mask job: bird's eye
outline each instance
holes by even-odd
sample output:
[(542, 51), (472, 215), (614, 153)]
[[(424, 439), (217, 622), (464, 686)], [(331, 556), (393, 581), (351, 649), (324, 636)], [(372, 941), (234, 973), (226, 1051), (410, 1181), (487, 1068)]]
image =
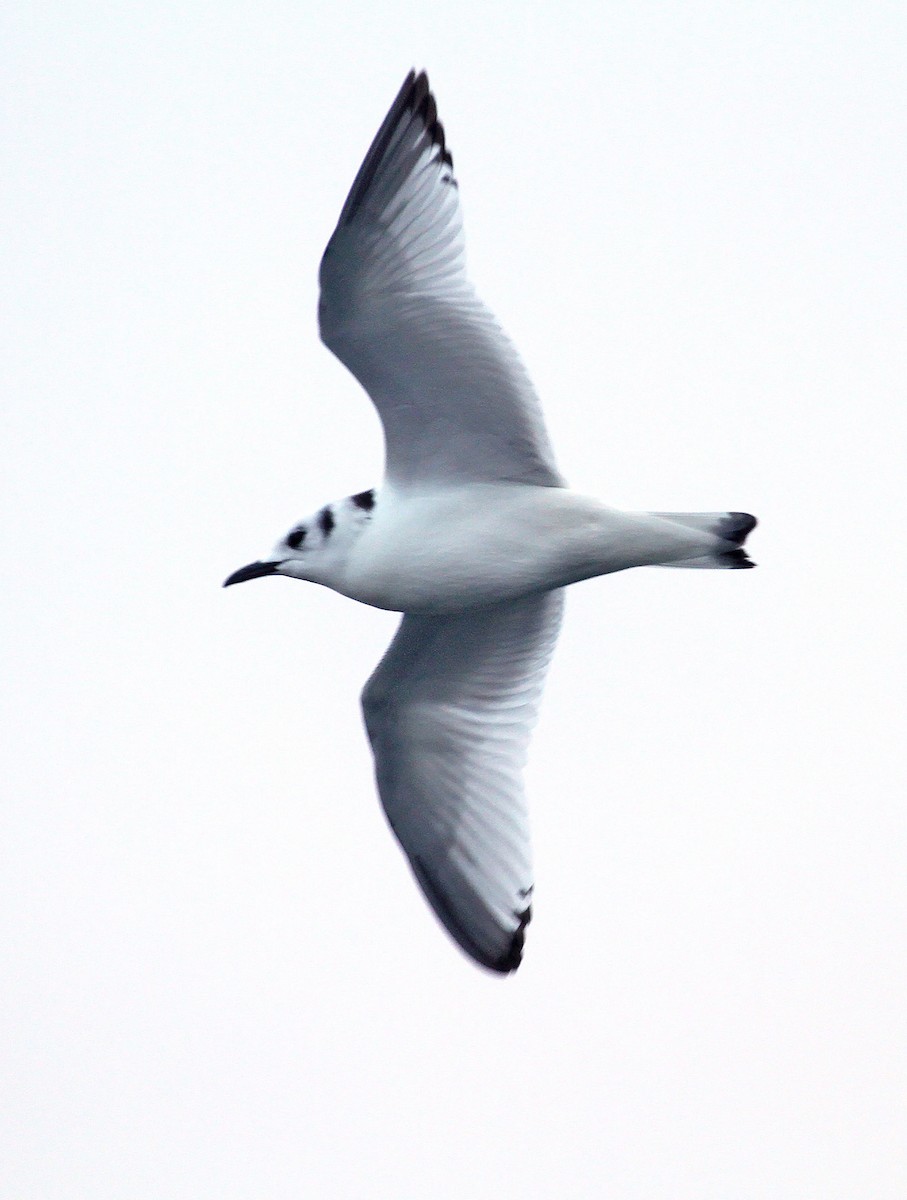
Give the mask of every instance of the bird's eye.
[(292, 531), (286, 538), (286, 543), (290, 549), (296, 550), (300, 547), (306, 535), (306, 529), (299, 528)]

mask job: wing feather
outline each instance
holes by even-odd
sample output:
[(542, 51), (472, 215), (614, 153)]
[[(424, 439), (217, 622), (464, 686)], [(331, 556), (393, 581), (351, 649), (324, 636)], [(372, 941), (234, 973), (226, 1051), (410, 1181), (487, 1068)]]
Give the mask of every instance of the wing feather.
[(425, 74), (410, 72), (362, 163), (321, 263), (319, 316), (322, 339), (365, 387), (377, 408), (385, 430), (387, 477), (397, 484), (496, 481), (557, 485), (561, 484), (535, 392), (514, 347), (476, 295), (466, 275), (462, 218), (452, 159)]
[(485, 609), (447, 617), (405, 615), (389, 648), (364, 689), (362, 701), (367, 730), (373, 749), (378, 787), (386, 815), (431, 906), (457, 943), (484, 967), (501, 972), (515, 971), (520, 961), (532, 887), (531, 855), (522, 771), (545, 676), (559, 630), (563, 603), (561, 592), (552, 592)]

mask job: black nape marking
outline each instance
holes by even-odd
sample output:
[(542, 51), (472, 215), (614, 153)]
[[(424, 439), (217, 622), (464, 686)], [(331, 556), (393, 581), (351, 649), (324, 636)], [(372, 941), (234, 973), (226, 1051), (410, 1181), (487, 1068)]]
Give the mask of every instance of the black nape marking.
[(326, 506), (319, 514), (318, 519), (319, 526), (324, 536), (328, 537), (332, 531), (335, 525), (335, 520), (330, 506)]
[(358, 508), (367, 512), (372, 510), (375, 504), (375, 493), (374, 489), (369, 489), (360, 493), (351, 496), (350, 498), (353, 504)]
[(286, 539), (286, 543), (289, 548), (296, 550), (300, 547), (306, 535), (306, 528), (298, 528), (290, 532)]

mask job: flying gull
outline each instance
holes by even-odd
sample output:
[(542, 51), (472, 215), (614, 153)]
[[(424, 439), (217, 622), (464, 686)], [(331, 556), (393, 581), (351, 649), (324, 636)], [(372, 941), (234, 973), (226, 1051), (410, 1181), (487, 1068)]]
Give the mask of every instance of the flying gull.
[(361, 165), (321, 262), (319, 315), (321, 339), (365, 388), (380, 415), (386, 441), (384, 483), (331, 504), (293, 526), (267, 557), (235, 571), (223, 586), (275, 574), (322, 584), (360, 602), (404, 614), (394, 638), (361, 696), (383, 810), (433, 911), (459, 946), (481, 966), (505, 974), (518, 968), (531, 911), (532, 867), (522, 768), (561, 618), (565, 585), (636, 566), (738, 569), (753, 566), (741, 546), (757, 521), (746, 513), (625, 513), (568, 489), (555, 463), (536, 394), (514, 347), (477, 296), (467, 276), (458, 185), (427, 75), (410, 71)]

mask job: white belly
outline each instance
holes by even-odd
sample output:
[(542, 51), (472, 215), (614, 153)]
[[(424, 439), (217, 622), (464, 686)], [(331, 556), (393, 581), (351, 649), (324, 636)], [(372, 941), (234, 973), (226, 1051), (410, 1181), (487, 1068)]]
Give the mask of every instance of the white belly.
[(336, 589), (353, 598), (378, 607), (407, 612), (451, 612), (509, 600), (633, 566), (678, 560), (699, 551), (713, 538), (649, 515), (624, 513), (566, 489), (494, 484), (427, 494), (399, 493), (383, 488), (374, 518), (351, 549), (342, 578), (331, 582)]

